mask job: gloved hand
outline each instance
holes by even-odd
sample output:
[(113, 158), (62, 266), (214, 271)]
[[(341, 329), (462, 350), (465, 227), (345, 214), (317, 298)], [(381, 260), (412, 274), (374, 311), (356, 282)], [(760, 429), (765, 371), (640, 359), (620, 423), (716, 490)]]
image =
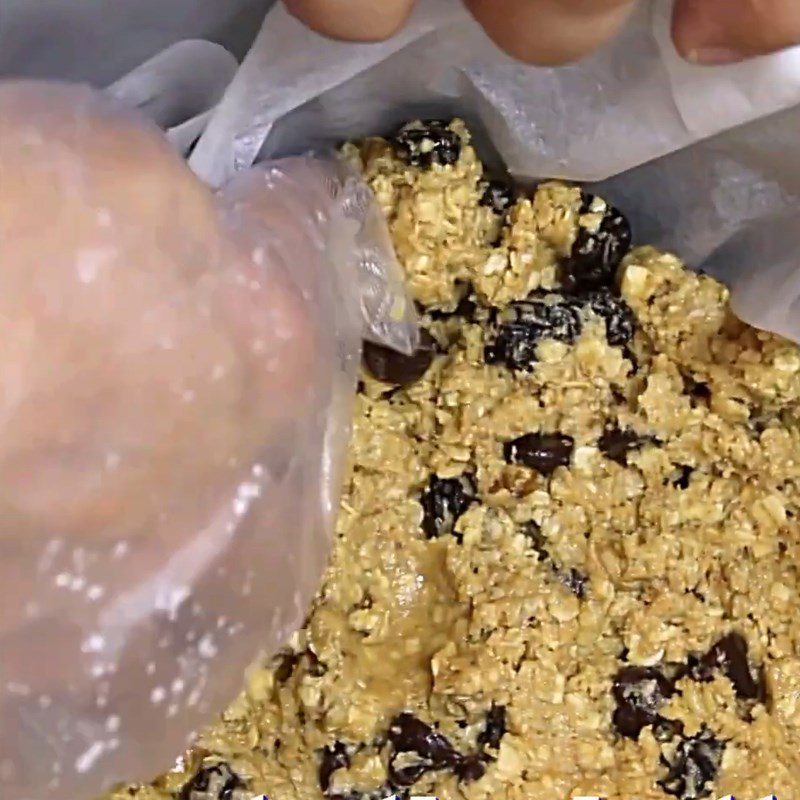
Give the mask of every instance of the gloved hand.
[(275, 648), (300, 626), (326, 560), (328, 528), (334, 509), (362, 331), (356, 239), (358, 203), (342, 204), (348, 183), (334, 165), (299, 158), (244, 174), (216, 198), (197, 180), (158, 132), (84, 89), (47, 84), (11, 83), (0, 86), (0, 631), (0, 795), (6, 800), (41, 800), (46, 796), (89, 798), (111, 780), (154, 775), (187, 745), (187, 736), (232, 700), (258, 647)]
[[(593, 50), (615, 34), (635, 7), (637, 0), (464, 0), (467, 6), (493, 39), (513, 56), (533, 64), (554, 65), (576, 60)], [(800, 5), (794, 0), (677, 0), (674, 12), (673, 36), (676, 46), (683, 56), (696, 63), (714, 65), (731, 63), (800, 43)], [(318, 31), (337, 38), (365, 41), (388, 38), (402, 26), (414, 7), (416, 0), (383, 0), (379, 3), (368, 0), (284, 0), (289, 10)]]

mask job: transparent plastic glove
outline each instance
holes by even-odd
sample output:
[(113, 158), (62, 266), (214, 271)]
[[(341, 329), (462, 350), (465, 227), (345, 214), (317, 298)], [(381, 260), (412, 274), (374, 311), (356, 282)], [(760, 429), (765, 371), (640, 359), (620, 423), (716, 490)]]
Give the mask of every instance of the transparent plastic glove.
[(194, 732), (236, 696), (246, 664), (261, 651), (277, 648), (301, 623), (326, 561), (362, 334), (366, 332), (408, 349), (415, 341), (413, 310), (397, 293), (396, 262), (369, 231), (375, 220), (368, 193), (336, 163), (294, 158), (241, 175), (216, 198), (196, 179), (157, 130), (80, 88), (13, 82), (0, 86), (0, 636), (0, 796), (5, 800), (42, 800), (46, 797), (89, 798), (116, 780), (148, 777), (171, 764)]

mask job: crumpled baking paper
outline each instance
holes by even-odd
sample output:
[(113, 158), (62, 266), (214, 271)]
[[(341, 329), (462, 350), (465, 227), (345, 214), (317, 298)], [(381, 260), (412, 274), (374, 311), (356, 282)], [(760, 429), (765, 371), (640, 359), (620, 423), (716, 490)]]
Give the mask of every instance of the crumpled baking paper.
[(800, 47), (739, 65), (709, 68), (689, 65), (676, 54), (669, 37), (670, 2), (643, 3), (619, 38), (579, 64), (555, 69), (520, 65), (498, 52), (457, 0), (425, 0), (419, 4), (406, 29), (389, 42), (361, 46), (329, 41), (304, 28), (281, 7), (275, 6), (194, 151), (190, 164), (211, 184), (222, 184), (234, 171), (261, 159), (335, 144), (348, 137), (387, 132), (410, 117), (460, 115), (471, 125), (486, 160), (495, 167), (504, 163), (511, 175), (524, 182), (552, 176), (593, 183), (630, 216), (637, 240), (673, 249), (692, 266), (706, 269), (732, 287), (734, 309), (748, 322), (800, 340), (800, 315), (793, 313), (800, 289), (793, 277), (800, 260), (800, 212), (795, 212), (800, 186)]

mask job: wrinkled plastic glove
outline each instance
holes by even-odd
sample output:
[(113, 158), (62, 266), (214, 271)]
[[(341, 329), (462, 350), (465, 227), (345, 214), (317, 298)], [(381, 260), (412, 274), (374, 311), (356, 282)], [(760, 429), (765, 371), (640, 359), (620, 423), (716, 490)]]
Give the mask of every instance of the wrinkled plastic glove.
[(274, 650), (301, 624), (326, 560), (362, 334), (407, 350), (414, 345), (415, 324), (369, 192), (335, 162), (296, 159), (248, 171), (215, 197), (196, 179), (155, 128), (106, 103), (88, 90), (51, 84), (10, 83), (0, 86), (0, 718), (0, 795), (6, 800), (90, 797), (117, 780), (149, 777), (170, 766), (194, 732), (236, 696), (247, 664), (262, 650)]

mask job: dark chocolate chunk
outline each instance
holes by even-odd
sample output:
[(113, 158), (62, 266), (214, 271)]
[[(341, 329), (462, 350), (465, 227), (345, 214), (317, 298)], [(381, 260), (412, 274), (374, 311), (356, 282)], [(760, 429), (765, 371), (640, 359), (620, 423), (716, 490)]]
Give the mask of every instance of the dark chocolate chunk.
[[(559, 269), (559, 277), (566, 291), (574, 292), (613, 286), (617, 268), (630, 248), (632, 236), (628, 220), (615, 208), (609, 204), (598, 204), (597, 213), (602, 213), (602, 220), (595, 231), (580, 225), (569, 256), (562, 260)], [(581, 214), (586, 214), (594, 211), (595, 197), (587, 193), (582, 193)]]
[(485, 361), (489, 364), (501, 363), (513, 370), (531, 371), (537, 360), (536, 347), (541, 339), (553, 339), (572, 344), (580, 335), (582, 328), (579, 303), (552, 295), (513, 303), (500, 314), (498, 331), (494, 341), (487, 345), (484, 352)]
[(574, 447), (574, 441), (572, 437), (557, 433), (531, 433), (505, 443), (503, 452), (506, 462), (510, 464), (520, 464), (533, 468), (546, 477), (551, 475), (557, 467), (569, 465)]
[(238, 789), (246, 789), (246, 784), (226, 763), (221, 762), (214, 765), (201, 768), (181, 790), (178, 796), (179, 800), (236, 800), (235, 795)]
[(478, 753), (462, 757), (458, 764), (454, 767), (454, 772), (460, 781), (464, 783), (469, 783), (477, 781), (485, 775), (486, 771), (486, 759), (482, 754)]
[(492, 705), (487, 715), (484, 728), (478, 736), (477, 739), (478, 744), (494, 749), (498, 749), (502, 738), (506, 732), (506, 707), (503, 705)]
[(692, 676), (697, 680), (708, 680), (712, 678), (715, 671), (720, 671), (731, 681), (738, 697), (747, 700), (760, 700), (766, 695), (765, 687), (760, 685), (760, 681), (753, 677), (748, 658), (748, 644), (742, 635), (736, 632), (732, 632), (715, 643), (711, 648), (699, 661), (692, 671)]
[(700, 800), (710, 795), (720, 767), (726, 743), (716, 738), (710, 731), (704, 730), (694, 736), (682, 739), (670, 757), (662, 756), (662, 760), (668, 771), (666, 776), (657, 782), (666, 793), (682, 800)]
[(599, 449), (608, 458), (623, 466), (627, 466), (627, 454), (641, 446), (647, 439), (641, 437), (632, 430), (628, 429), (622, 429), (616, 426), (607, 426), (598, 442)]
[(373, 377), (382, 382), (401, 386), (409, 386), (422, 378), (432, 363), (437, 346), (437, 342), (429, 332), (423, 329), (420, 332), (420, 341), (419, 346), (413, 354), (409, 356), (379, 345), (369, 342), (364, 342), (364, 353), (363, 358), (365, 367)]
[(617, 704), (613, 717), (613, 726), (623, 736), (634, 739), (638, 738), (643, 728), (652, 725), (661, 720), (658, 711), (675, 691), (674, 684), (660, 671), (653, 667), (628, 666), (621, 669), (616, 675), (613, 686), (613, 695)]
[(503, 214), (513, 204), (513, 191), (509, 185), (501, 181), (495, 180), (491, 180), (487, 184), (485, 189), (479, 201), (481, 205), (489, 207), (498, 214)]
[(632, 340), (635, 330), (635, 317), (631, 309), (623, 299), (614, 296), (607, 288), (581, 295), (582, 302), (594, 313), (605, 321), (607, 342), (611, 345), (623, 347)]
[(586, 585), (589, 579), (575, 568), (571, 568), (565, 571), (559, 571), (559, 579), (574, 595), (580, 599), (584, 599), (586, 592)]
[(439, 120), (428, 120), (420, 122), (412, 122), (402, 126), (393, 139), (394, 148), (398, 157), (413, 166), (428, 168), (435, 164), (443, 166), (456, 164), (460, 156), (462, 146), (460, 135), (449, 128), (446, 122)]
[(428, 486), (421, 495), (420, 502), (424, 511), (422, 526), (427, 538), (431, 539), (451, 533), (457, 520), (476, 500), (476, 489), (472, 476), (465, 474), (455, 478), (441, 478), (435, 475), (431, 475)]
[(332, 774), (340, 769), (349, 768), (350, 764), (350, 758), (345, 744), (339, 741), (332, 744), (325, 747), (319, 752), (319, 758), (318, 777), (320, 786), (323, 792), (327, 792), (330, 786)]
[[(388, 738), (393, 750), (389, 759), (389, 779), (392, 784), (401, 787), (411, 786), (426, 772), (458, 767), (462, 760), (461, 756), (445, 736), (411, 714), (404, 712), (395, 717), (390, 724)], [(397, 766), (396, 762), (398, 754), (410, 754), (417, 756), (416, 760), (403, 759), (403, 766)]]

